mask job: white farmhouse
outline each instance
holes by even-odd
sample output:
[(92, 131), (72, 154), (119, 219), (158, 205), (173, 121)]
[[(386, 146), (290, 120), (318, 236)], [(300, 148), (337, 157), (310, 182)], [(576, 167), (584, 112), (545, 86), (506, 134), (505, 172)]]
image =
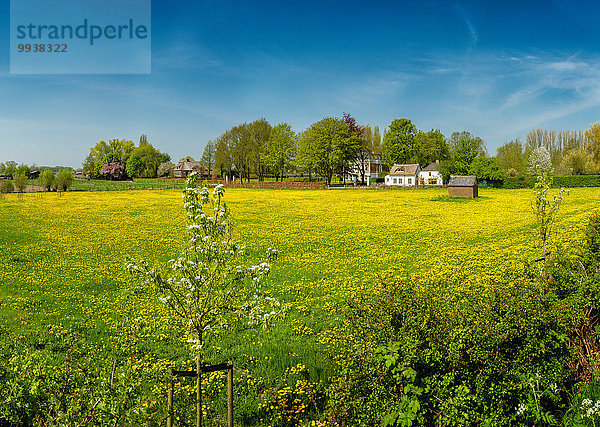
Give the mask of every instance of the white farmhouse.
[(406, 186), (414, 186), (418, 184), (419, 173), (421, 169), (419, 164), (396, 164), (392, 166), (392, 167), (388, 175), (385, 176), (385, 185)]
[(430, 164), (424, 168), (419, 172), (419, 183), (422, 185), (439, 185), (439, 186), (443, 185), (443, 179), (439, 171), (439, 160)]

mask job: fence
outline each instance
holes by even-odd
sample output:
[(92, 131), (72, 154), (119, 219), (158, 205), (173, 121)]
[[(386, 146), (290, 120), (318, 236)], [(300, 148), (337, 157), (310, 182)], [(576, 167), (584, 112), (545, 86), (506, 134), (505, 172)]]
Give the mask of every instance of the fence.
[[(233, 362), (229, 361), (221, 364), (206, 366), (201, 366), (201, 373), (209, 373), (211, 372), (227, 370), (228, 408), (228, 427), (233, 427)], [(167, 427), (173, 427), (173, 420), (174, 416), (173, 411), (173, 405), (174, 377), (197, 377), (197, 371), (193, 370), (189, 371), (181, 371), (171, 368), (170, 372), (167, 409)]]

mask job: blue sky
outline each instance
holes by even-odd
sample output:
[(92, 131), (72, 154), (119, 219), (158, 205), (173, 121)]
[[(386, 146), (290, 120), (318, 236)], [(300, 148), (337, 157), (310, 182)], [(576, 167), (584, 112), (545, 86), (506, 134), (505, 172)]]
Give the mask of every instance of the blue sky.
[(149, 142), (176, 160), (186, 155), (199, 158), (206, 143), (236, 124), (264, 117), (271, 123), (289, 122), (297, 132), (326, 116), (339, 116), (348, 111), (362, 124), (377, 125), (383, 131), (394, 118), (407, 117), (421, 130), (440, 129), (446, 136), (464, 129), (484, 139), (492, 155), (497, 147), (538, 127), (553, 129), (584, 129), (600, 119), (600, 5), (595, 1), (377, 1), (371, 2), (337, 1), (152, 1), (152, 73), (136, 75), (9, 75), (9, 1), (0, 0), (0, 116), (0, 161), (13, 160), (30, 164), (80, 166), (92, 145), (101, 139), (122, 138), (138, 141), (140, 133), (147, 133)]

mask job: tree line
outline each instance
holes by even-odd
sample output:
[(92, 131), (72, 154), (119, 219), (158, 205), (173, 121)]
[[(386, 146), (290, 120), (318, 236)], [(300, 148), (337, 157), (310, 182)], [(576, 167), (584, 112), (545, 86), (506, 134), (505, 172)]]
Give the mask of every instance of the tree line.
[[(213, 170), (221, 177), (238, 178), (248, 180), (254, 175), (260, 182), (269, 176), (279, 180), (290, 174), (307, 176), (310, 182), (317, 175), (329, 185), (335, 175), (344, 181), (350, 173), (364, 184), (369, 170), (369, 163), (377, 159), (389, 166), (400, 163), (418, 163), (423, 167), (435, 161), (440, 161), (440, 169), (447, 178), (452, 174), (470, 173), (475, 158), (487, 158), (485, 143), (482, 138), (474, 136), (467, 132), (455, 132), (447, 140), (438, 128), (422, 132), (407, 118), (393, 120), (382, 137), (378, 127), (360, 124), (348, 112), (339, 117), (326, 117), (312, 124), (304, 132), (295, 133), (287, 122), (272, 126), (263, 118), (250, 123), (239, 124), (226, 131), (213, 141), (208, 141), (200, 161), (207, 170)], [(497, 164), (491, 159), (475, 161), (475, 169), (480, 175), (485, 172), (488, 179), (499, 179), (501, 175)]]
[(598, 172), (600, 161), (600, 122), (583, 131), (533, 129), (528, 133), (524, 144), (518, 139), (509, 142), (498, 148), (496, 158), (488, 155), (485, 140), (466, 131), (454, 132), (447, 139), (439, 129), (420, 130), (407, 118), (394, 119), (381, 136), (379, 127), (359, 124), (348, 112), (339, 117), (326, 117), (312, 124), (304, 132), (295, 133), (287, 122), (272, 126), (264, 118), (232, 127), (206, 146), (200, 162), (208, 170), (215, 170), (218, 176), (248, 180), (254, 175), (260, 182), (269, 176), (279, 180), (290, 174), (307, 175), (310, 181), (317, 175), (329, 184), (335, 175), (344, 180), (349, 171), (364, 184), (369, 162), (380, 158), (386, 166), (413, 163), (424, 167), (433, 162), (439, 162), (438, 169), (446, 181), (453, 175), (476, 175), (480, 180), (499, 181), (508, 176), (533, 174), (540, 168), (564, 175)]
[(562, 175), (578, 175), (599, 173), (600, 169), (600, 122), (591, 125), (588, 130), (563, 130), (533, 129), (526, 135), (525, 144), (518, 138), (509, 142), (498, 148), (497, 153), (497, 161), (508, 176), (515, 176), (536, 174), (536, 169)]
[(26, 164), (18, 164), (14, 161), (9, 161), (5, 162), (0, 162), (0, 177), (7, 178), (0, 185), (0, 194), (15, 192), (24, 193), (31, 179), (37, 179), (37, 183), (47, 191), (54, 190), (61, 191), (65, 191), (72, 185), (73, 179), (73, 171), (71, 168), (59, 166), (52, 167), (44, 166), (39, 167), (35, 165), (29, 166)]

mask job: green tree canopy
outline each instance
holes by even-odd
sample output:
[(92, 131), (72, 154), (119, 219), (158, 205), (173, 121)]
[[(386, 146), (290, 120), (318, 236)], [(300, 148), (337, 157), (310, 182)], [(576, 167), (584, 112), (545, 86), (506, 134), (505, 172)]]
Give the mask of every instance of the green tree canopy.
[(473, 160), (470, 166), (469, 170), (469, 174), (476, 176), (478, 180), (494, 181), (495, 182), (503, 180), (506, 176), (500, 165), (495, 158), (491, 157), (478, 157)]
[(272, 128), (269, 139), (266, 144), (265, 149), (265, 162), (275, 175), (277, 180), (278, 176), (283, 180), (284, 173), (292, 164), (295, 155), (296, 147), (298, 140), (298, 135), (292, 129), (291, 125), (285, 122), (277, 125)]
[(28, 184), (28, 177), (25, 173), (21, 172), (17, 172), (14, 176), (13, 179), (14, 185), (17, 190), (19, 193), (23, 193), (25, 190)]
[(497, 149), (497, 154), (496, 158), (502, 169), (507, 173), (512, 169), (517, 174), (524, 174), (526, 167), (525, 157), (521, 140), (519, 138), (506, 143)]
[(352, 133), (349, 126), (341, 119), (334, 117), (327, 117), (311, 125), (303, 134), (301, 142), (303, 159), (311, 165), (318, 174), (324, 178), (329, 185), (334, 174), (342, 171), (356, 155), (359, 148), (360, 142), (356, 134)]
[(415, 137), (415, 152), (414, 161), (424, 167), (433, 162), (439, 160), (441, 161), (449, 158), (449, 146), (444, 136), (439, 129), (435, 130), (433, 129), (428, 132), (419, 131)]
[(584, 149), (573, 149), (566, 152), (563, 157), (558, 169), (560, 170), (561, 174), (574, 175), (579, 175), (596, 173), (598, 170), (598, 165), (594, 160), (592, 153)]
[(27, 177), (28, 177), (31, 170), (29, 166), (25, 164), (20, 164), (17, 168), (16, 174), (23, 175)]
[(228, 139), (223, 135), (216, 139), (215, 146), (216, 144), (215, 153), (215, 169), (219, 171), (219, 176), (231, 176), (233, 168), (233, 163), (231, 155), (231, 151)]
[(17, 163), (14, 161), (7, 161), (5, 165), (4, 172), (5, 175), (12, 177), (17, 173)]
[(132, 153), (135, 147), (134, 143), (128, 140), (115, 138), (110, 140), (107, 142), (102, 140), (95, 144), (91, 149), (83, 164), (83, 172), (94, 178), (99, 178), (99, 171), (106, 163), (117, 162), (125, 165), (129, 157)]
[(412, 160), (415, 153), (415, 137), (417, 133), (416, 127), (412, 124), (410, 120), (405, 117), (400, 119), (394, 119), (391, 123), (388, 129), (384, 132), (382, 152), (384, 161), (389, 165), (407, 163)]
[(72, 185), (73, 179), (73, 175), (71, 170), (67, 169), (61, 169), (58, 174), (57, 174), (55, 183), (58, 189), (63, 191), (67, 191), (68, 188)]
[(255, 173), (260, 181), (263, 181), (267, 171), (266, 161), (265, 160), (267, 155), (266, 146), (270, 138), (272, 127), (266, 119), (262, 118), (247, 125), (246, 129), (250, 143), (248, 154), (251, 171)]
[(51, 188), (54, 183), (55, 179), (54, 173), (50, 170), (45, 170), (40, 173), (39, 179), (41, 186), (45, 188), (47, 190), (45, 191), (50, 191)]
[(591, 125), (589, 129), (585, 131), (585, 135), (587, 142), (586, 148), (592, 153), (593, 157), (596, 162), (600, 162), (600, 121)]

